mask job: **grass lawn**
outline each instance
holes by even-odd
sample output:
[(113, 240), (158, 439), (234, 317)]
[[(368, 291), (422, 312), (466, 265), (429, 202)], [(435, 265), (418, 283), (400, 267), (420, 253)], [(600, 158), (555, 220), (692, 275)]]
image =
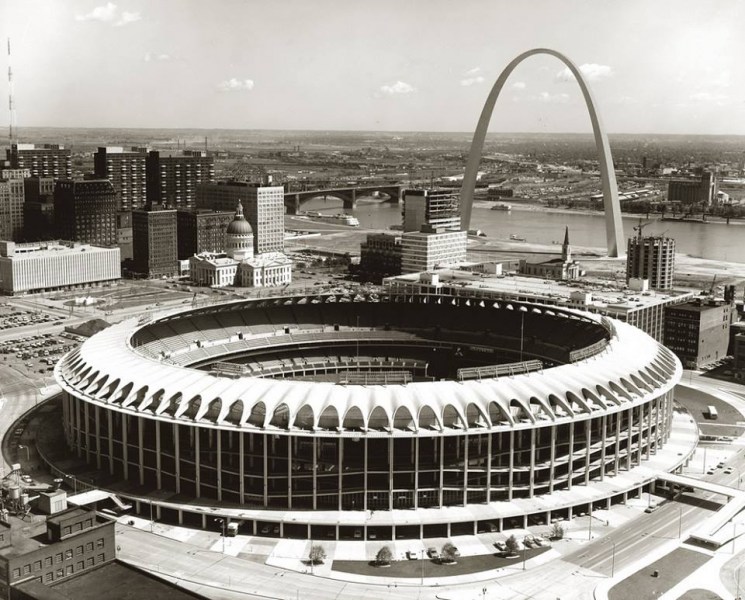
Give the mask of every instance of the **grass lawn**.
[[(365, 561), (333, 560), (332, 570), (341, 572), (374, 577), (403, 578), (439, 578), (474, 573), (506, 567), (522, 568), (523, 557), (521, 552), (517, 557), (509, 558), (494, 554), (460, 557), (455, 564), (441, 564), (429, 559), (405, 560), (393, 561), (389, 567), (379, 567)], [(526, 560), (535, 557), (549, 549), (549, 547), (526, 550)]]
[[(695, 551), (679, 548), (668, 554), (652, 564), (644, 567), (611, 588), (608, 595), (609, 600), (625, 600), (632, 598), (639, 600), (644, 600), (657, 598), (669, 590), (711, 558), (710, 556)], [(691, 596), (691, 599), (696, 598), (702, 600), (708, 596)], [(655, 570), (659, 572), (658, 578), (651, 576)]]

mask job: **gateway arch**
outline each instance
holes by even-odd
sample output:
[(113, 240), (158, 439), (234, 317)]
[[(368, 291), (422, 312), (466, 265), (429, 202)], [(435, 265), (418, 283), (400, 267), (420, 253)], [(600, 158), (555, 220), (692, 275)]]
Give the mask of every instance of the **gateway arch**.
[(516, 57), (502, 72), (490, 92), (483, 109), (475, 131), (466, 167), (461, 192), (462, 225), (469, 230), (470, 224), (474, 191), (486, 133), (496, 102), (505, 83), (512, 72), (524, 59), (537, 54), (546, 54), (556, 57), (566, 65), (575, 77), (579, 85), (588, 109), (592, 125), (596, 147), (600, 158), (600, 168), (605, 215), (608, 257), (618, 257), (623, 253), (618, 244), (624, 239), (617, 185), (609, 144), (589, 88), (581, 73), (574, 63), (561, 53), (550, 49), (536, 48), (525, 52)]

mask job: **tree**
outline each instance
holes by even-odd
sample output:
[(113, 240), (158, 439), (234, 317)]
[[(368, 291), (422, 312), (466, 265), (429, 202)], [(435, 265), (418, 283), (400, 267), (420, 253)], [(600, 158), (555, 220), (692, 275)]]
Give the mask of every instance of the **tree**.
[(555, 522), (551, 529), (550, 535), (551, 539), (559, 540), (563, 538), (565, 533), (564, 526), (559, 522)]
[(378, 565), (389, 565), (392, 560), (392, 552), (388, 546), (384, 546), (377, 552), (375, 560)]
[(309, 559), (312, 564), (322, 564), (327, 555), (322, 545), (313, 545), (310, 550), (309, 555)]
[(518, 542), (513, 534), (505, 540), (505, 544), (507, 548), (508, 555), (514, 555), (518, 553), (519, 547)]
[(450, 542), (446, 542), (443, 546), (441, 550), (441, 558), (442, 562), (455, 562), (458, 552), (457, 548)]

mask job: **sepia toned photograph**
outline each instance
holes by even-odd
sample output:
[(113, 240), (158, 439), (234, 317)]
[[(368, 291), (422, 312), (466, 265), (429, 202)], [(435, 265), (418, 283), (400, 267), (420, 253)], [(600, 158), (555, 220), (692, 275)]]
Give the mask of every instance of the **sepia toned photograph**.
[(745, 3), (735, 0), (375, 0), (0, 0), (0, 599), (15, 600), (513, 600), (743, 600), (745, 572)]

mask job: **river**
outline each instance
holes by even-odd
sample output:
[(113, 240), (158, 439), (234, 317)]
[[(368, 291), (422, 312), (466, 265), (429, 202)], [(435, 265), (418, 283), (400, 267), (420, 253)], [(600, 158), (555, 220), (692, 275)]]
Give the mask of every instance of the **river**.
[[(604, 216), (600, 214), (590, 214), (569, 211), (557, 212), (537, 210), (518, 210), (513, 206), (513, 211), (493, 211), (486, 207), (474, 206), (472, 216), (472, 228), (481, 230), (490, 237), (508, 239), (514, 234), (534, 243), (549, 244), (563, 241), (565, 225), (569, 227), (571, 245), (605, 248), (606, 242)], [(663, 234), (676, 239), (676, 252), (706, 259), (739, 262), (745, 262), (745, 224), (673, 222), (655, 220), (644, 228), (644, 235), (658, 235)], [(318, 198), (303, 204), (303, 210), (316, 210), (330, 213), (347, 212), (356, 216), (363, 228), (386, 229), (402, 221), (400, 205), (373, 201), (358, 201), (356, 210), (343, 210), (341, 199), (330, 198), (326, 200)], [(632, 228), (639, 223), (639, 216), (623, 216), (624, 236), (629, 237), (635, 233)]]

